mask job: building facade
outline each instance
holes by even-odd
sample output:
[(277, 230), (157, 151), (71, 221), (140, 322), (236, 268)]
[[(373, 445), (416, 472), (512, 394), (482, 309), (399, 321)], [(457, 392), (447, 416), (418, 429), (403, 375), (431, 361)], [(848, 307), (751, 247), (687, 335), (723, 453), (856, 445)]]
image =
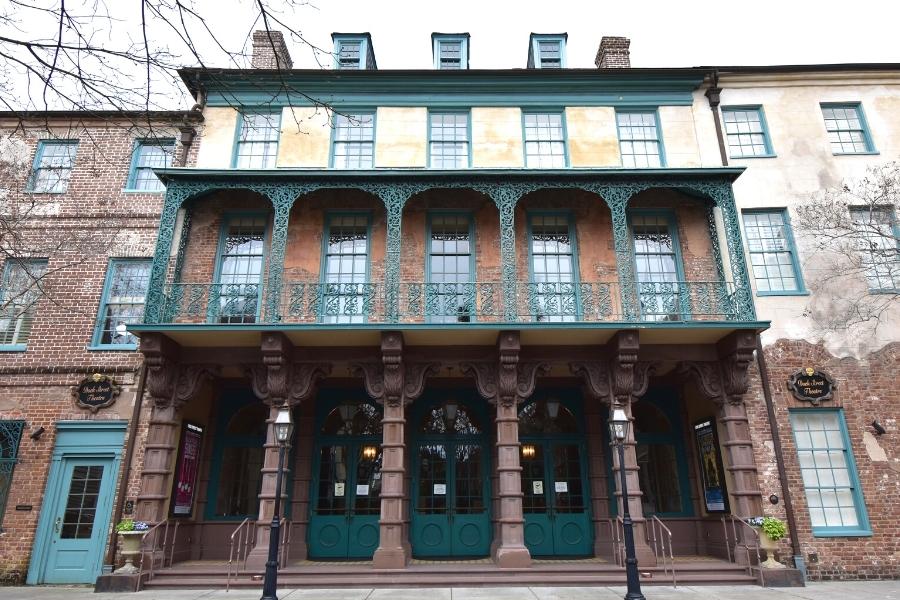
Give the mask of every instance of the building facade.
[[(667, 555), (755, 564), (756, 532), (739, 520), (766, 514), (787, 519), (791, 535), (779, 546), (779, 560), (814, 577), (896, 577), (897, 426), (890, 409), (900, 401), (888, 382), (898, 357), (891, 310), (877, 336), (820, 334), (803, 315), (828, 313), (827, 286), (816, 290), (815, 240), (791, 235), (790, 216), (813, 194), (898, 156), (897, 66), (631, 69), (625, 38), (603, 38), (594, 69), (566, 69), (566, 34), (532, 35), (525, 70), (469, 70), (468, 34), (432, 35), (434, 71), (379, 71), (369, 34), (335, 34), (335, 71), (293, 70), (283, 41), (255, 38), (254, 70), (183, 69), (182, 78), (202, 108), (193, 117), (195, 157), (153, 170), (166, 190), (145, 195), (154, 250), (142, 247), (143, 318), (123, 321), (143, 355), (144, 381), (138, 382), (135, 347), (85, 357), (61, 350), (78, 368), (59, 376), (58, 358), (37, 348), (41, 303), (28, 344), (9, 360), (29, 360), (70, 387), (75, 373), (116, 375), (139, 408), (129, 418), (123, 397), (91, 418), (42, 386), (38, 400), (63, 411), (46, 415), (48, 435), (21, 440), (18, 453), (53, 451), (65, 466), (68, 421), (121, 423), (118, 449), (129, 448), (123, 493), (106, 492), (117, 512), (156, 525), (145, 560), (181, 578), (185, 561), (238, 561), (236, 584), (262, 569), (272, 516), (278, 449), (270, 427), (279, 406), (291, 407), (296, 425), (285, 477), (281, 561), (290, 574), (327, 585), (341, 577), (343, 561), (362, 579), (422, 570), (422, 562), (488, 559), (492, 568), (547, 580), (542, 559), (588, 560), (567, 576), (571, 582), (593, 570), (615, 574), (621, 551), (619, 468), (624, 467), (640, 565), (668, 577)], [(62, 510), (62, 530), (51, 535), (59, 499), (92, 464), (25, 470), (23, 459), (12, 474), (41, 488), (28, 493), (12, 485), (3, 525), (21, 522), (23, 548), (0, 546), (9, 555), (31, 554), (28, 582), (49, 582), (45, 544), (63, 540), (69, 513)], [(832, 396), (805, 403), (787, 392), (788, 380), (808, 368), (835, 383)], [(611, 452), (607, 419), (614, 408), (624, 408), (633, 423), (622, 466)], [(78, 284), (98, 315), (113, 301), (101, 270)], [(33, 423), (23, 391), (5, 418)], [(879, 253), (878, 277), (895, 273), (897, 257)], [(103, 333), (105, 320), (85, 317), (79, 328)], [(16, 498), (41, 496), (43, 503), (19, 512)], [(316, 572), (321, 561), (336, 561), (337, 571)], [(135, 161), (119, 176), (139, 180)], [(121, 376), (106, 356), (128, 363)], [(129, 419), (136, 441), (124, 445)], [(47, 344), (55, 346), (49, 309)], [(32, 173), (45, 163), (39, 146)], [(895, 278), (876, 290), (890, 295)], [(8, 578), (23, 578), (21, 561)]]

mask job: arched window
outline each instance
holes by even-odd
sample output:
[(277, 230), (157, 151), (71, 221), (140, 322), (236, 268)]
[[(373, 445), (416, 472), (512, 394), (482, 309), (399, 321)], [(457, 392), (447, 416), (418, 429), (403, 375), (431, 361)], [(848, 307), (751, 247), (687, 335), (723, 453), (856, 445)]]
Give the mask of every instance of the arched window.
[(545, 401), (541, 400), (528, 403), (519, 411), (519, 431), (522, 436), (553, 434), (564, 433), (578, 433), (579, 428), (577, 420), (571, 410), (552, 397)]
[(346, 402), (339, 404), (328, 413), (324, 419), (320, 432), (324, 435), (355, 435), (359, 436), (382, 435), (382, 412), (371, 402)]
[(424, 434), (478, 435), (484, 432), (477, 414), (466, 405), (451, 401), (441, 405), (435, 405), (425, 412), (421, 421), (419, 431)]
[(681, 422), (679, 413), (680, 399), (676, 392), (666, 389), (662, 390), (652, 390), (643, 398), (632, 404), (632, 409), (636, 446), (636, 452), (642, 496), (643, 510), (646, 515), (673, 516), (690, 516), (692, 513), (688, 487), (687, 466), (682, 428), (677, 425)]

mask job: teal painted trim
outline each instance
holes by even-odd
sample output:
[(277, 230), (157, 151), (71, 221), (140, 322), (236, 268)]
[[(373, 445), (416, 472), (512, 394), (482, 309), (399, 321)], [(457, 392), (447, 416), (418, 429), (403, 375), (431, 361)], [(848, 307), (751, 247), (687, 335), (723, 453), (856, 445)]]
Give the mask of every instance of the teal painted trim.
[(444, 42), (460, 42), (460, 70), (465, 70), (469, 68), (469, 57), (468, 53), (469, 39), (469, 35), (432, 34), (432, 36), (434, 69), (442, 70), (440, 66), (441, 52), (441, 44)]
[[(345, 113), (355, 115), (370, 115), (372, 118), (372, 139), (371, 141), (373, 150), (372, 163), (372, 169), (375, 169), (377, 133), (377, 109), (370, 106), (366, 108), (354, 108), (351, 112), (343, 107), (339, 108), (333, 106), (333, 111), (331, 117), (331, 133), (329, 145), (329, 151), (328, 164), (330, 169), (335, 169), (334, 159), (335, 159), (334, 149), (337, 141), (336, 137), (337, 127), (336, 117), (338, 113)], [(369, 171), (365, 169), (343, 169), (343, 167), (340, 172)]]
[(577, 231), (575, 225), (572, 210), (534, 210), (526, 212), (526, 232), (528, 249), (529, 283), (533, 285), (536, 283), (534, 278), (535, 272), (533, 250), (533, 236), (532, 221), (535, 216), (564, 216), (567, 222), (572, 256), (572, 274), (575, 291), (576, 311), (575, 320), (581, 319), (583, 314), (581, 296), (579, 292), (580, 276), (580, 270), (578, 256)]
[(273, 106), (274, 102), (267, 104), (258, 104), (254, 106), (241, 105), (241, 110), (238, 112), (232, 150), (231, 169), (238, 169), (238, 161), (241, 144), (240, 140), (242, 131), (244, 118), (246, 114), (275, 114), (279, 115), (279, 135), (275, 142), (276, 146), (275, 150), (276, 164), (272, 166), (273, 170), (277, 165), (278, 150), (280, 145), (281, 115), (284, 108), (280, 106)]
[[(666, 168), (666, 157), (663, 130), (657, 105), (652, 107), (638, 107), (623, 109), (616, 109), (616, 123), (620, 154), (620, 163), (622, 159), (621, 147), (622, 139), (620, 128), (617, 117), (619, 113), (628, 114), (653, 114), (655, 120), (657, 135), (657, 141), (659, 149), (660, 168)], [(640, 168), (643, 173), (647, 168)]]
[[(723, 122), (724, 124), (724, 117), (726, 112), (733, 111), (756, 111), (758, 115), (763, 134), (766, 151), (765, 155), (741, 156), (735, 156), (730, 153), (730, 145), (729, 148), (729, 158), (737, 160), (760, 158), (774, 158), (777, 156), (774, 152), (770, 133), (765, 115), (764, 109), (762, 105), (730, 105), (721, 107)], [(726, 137), (726, 146), (729, 133), (722, 131)]]
[[(860, 123), (867, 148), (866, 152), (831, 152), (835, 155), (878, 155), (880, 153), (875, 146), (871, 135), (871, 131), (861, 102), (827, 102), (819, 104), (821, 108), (852, 108), (856, 110), (859, 117)], [(826, 140), (827, 138), (827, 129), (826, 131)], [(829, 141), (829, 147), (831, 146)]]
[(85, 347), (85, 350), (90, 351), (135, 351), (139, 348), (137, 344), (128, 344), (106, 345), (98, 345), (92, 344)]
[[(469, 228), (469, 263), (470, 283), (474, 285), (477, 281), (476, 240), (475, 215), (473, 211), (466, 211), (447, 209), (430, 209), (426, 216), (426, 226), (425, 230), (426, 242), (425, 275), (425, 280), (426, 284), (432, 283), (431, 259), (433, 254), (432, 247), (432, 220), (434, 216), (460, 216), (464, 217), (468, 220)], [(469, 315), (469, 323), (476, 322), (477, 314)], [(426, 318), (428, 317), (426, 308), (425, 312)]]
[(790, 408), (789, 415), (795, 450), (798, 448), (794, 424), (797, 415), (817, 413), (821, 414), (830, 413), (837, 413), (847, 461), (847, 467), (850, 477), (859, 526), (846, 528), (840, 527), (821, 527), (811, 526), (814, 537), (838, 537), (843, 536), (854, 537), (873, 536), (862, 488), (860, 481), (843, 409), (839, 408)]
[(141, 151), (144, 146), (171, 146), (172, 156), (174, 156), (176, 142), (174, 138), (162, 138), (160, 139), (136, 139), (133, 146), (131, 159), (126, 186), (123, 192), (128, 193), (165, 193), (165, 188), (158, 190), (145, 190), (134, 187), (137, 176), (137, 169)]
[(426, 162), (428, 168), (432, 168), (431, 161), (432, 127), (432, 123), (431, 118), (433, 114), (465, 114), (467, 118), (467, 151), (468, 157), (467, 164), (470, 169), (472, 166), (472, 158), (473, 154), (472, 141), (471, 109), (441, 110), (437, 110), (429, 108), (427, 112), (427, 117), (428, 121), (427, 126), (426, 157)]
[[(782, 213), (785, 232), (785, 236), (791, 256), (794, 277), (797, 284), (797, 290), (775, 291), (757, 291), (757, 296), (803, 296), (810, 295), (805, 285), (800, 263), (798, 249), (796, 245), (790, 219), (790, 213), (786, 207), (781, 207), (777, 208), (763, 208), (745, 209), (741, 211), (742, 215), (741, 221), (743, 226), (743, 214), (752, 214)], [(747, 255), (749, 260), (751, 253), (748, 244)], [(749, 264), (749, 270), (751, 274), (753, 273), (752, 264)]]
[(527, 68), (532, 69), (544, 69), (543, 62), (540, 51), (540, 42), (558, 42), (560, 54), (560, 69), (567, 68), (566, 42), (567, 38), (567, 34), (536, 34), (532, 33), (530, 36), (530, 44)]
[(527, 170), (532, 169), (538, 169), (538, 167), (527, 167), (527, 151), (526, 147), (527, 141), (526, 137), (525, 116), (531, 114), (556, 114), (560, 115), (564, 150), (564, 164), (566, 169), (571, 167), (570, 161), (566, 114), (565, 108), (555, 107), (542, 109), (534, 108), (521, 108), (520, 113), (522, 134), (523, 154), (523, 168)]
[[(628, 228), (632, 252), (632, 266), (634, 280), (639, 287), (634, 241), (635, 242), (632, 217), (636, 215), (661, 217), (666, 220), (669, 235), (671, 236), (675, 257), (677, 281), (682, 282), (686, 281), (680, 241), (678, 233), (677, 220), (677, 215), (674, 209), (628, 209), (627, 216)], [(678, 294), (681, 314), (683, 321), (690, 322), (691, 315), (688, 290), (680, 290)]]
[[(271, 228), (269, 227), (270, 215), (263, 211), (229, 211), (221, 214), (221, 220), (219, 236), (217, 246), (213, 281), (217, 284), (221, 284), (220, 280), (223, 254), (225, 249), (225, 239), (232, 219), (241, 218), (256, 218), (261, 217), (265, 219), (263, 246), (262, 266), (258, 285), (257, 318), (258, 322), (261, 314), (263, 297), (262, 293), (264, 278), (267, 271), (267, 247), (270, 241)], [(218, 319), (220, 306), (213, 306), (213, 299), (208, 297), (207, 322), (214, 323)], [(218, 303), (218, 297), (214, 300)]]
[(57, 192), (53, 191), (36, 191), (34, 188), (38, 171), (40, 166), (44, 151), (48, 145), (72, 145), (76, 146), (76, 153), (72, 158), (72, 164), (69, 169), (74, 170), (75, 161), (77, 157), (77, 147), (80, 141), (69, 139), (61, 139), (57, 140), (39, 140), (36, 150), (31, 172), (29, 176), (25, 191), (30, 193), (41, 194), (63, 194), (68, 192), (68, 182), (63, 190)]
[(146, 258), (111, 258), (108, 262), (106, 274), (98, 308), (94, 329), (88, 350), (136, 350), (137, 344), (103, 344), (100, 340), (102, 333), (103, 322), (105, 310), (109, 298), (109, 294), (116, 265), (124, 263), (135, 263), (146, 262), (148, 266), (152, 266), (152, 259)]
[[(327, 260), (331, 226), (331, 218), (341, 216), (363, 216), (366, 220), (366, 261), (365, 284), (371, 284), (371, 247), (373, 219), (371, 210), (353, 210), (349, 211), (324, 211), (324, 230), (323, 234), (319, 281), (327, 284)], [(320, 319), (325, 317), (323, 304), (324, 294), (320, 293), (318, 298), (319, 306), (317, 310)], [(320, 321), (319, 325), (333, 326), (338, 325), (348, 325), (340, 323), (324, 323)], [(363, 323), (368, 322), (368, 316), (363, 314)]]
[(7, 344), (5, 345), (0, 345), (0, 352), (25, 352), (27, 349), (27, 345), (23, 344)]
[(332, 36), (334, 44), (334, 58), (333, 69), (340, 71), (352, 70), (348, 68), (341, 68), (340, 61), (340, 56), (341, 48), (344, 43), (359, 43), (359, 61), (356, 68), (362, 70), (367, 69), (367, 60), (370, 56), (369, 39), (365, 36), (343, 35), (337, 34)]

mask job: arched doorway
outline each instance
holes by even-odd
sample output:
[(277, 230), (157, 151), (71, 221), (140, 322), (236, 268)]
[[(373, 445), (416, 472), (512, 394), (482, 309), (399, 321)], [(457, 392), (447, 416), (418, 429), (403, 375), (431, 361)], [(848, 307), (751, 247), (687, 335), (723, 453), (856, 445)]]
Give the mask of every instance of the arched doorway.
[(356, 400), (345, 396), (324, 402), (317, 418), (316, 430), (317, 434), (313, 467), (314, 479), (311, 488), (310, 517), (308, 548), (310, 558), (370, 559), (379, 543), (379, 526), (382, 454), (380, 445), (382, 438), (382, 413), (380, 407), (368, 399)]
[(484, 425), (486, 418), (482, 408), (472, 401), (426, 399), (421, 402), (413, 421), (415, 436), (413, 447), (413, 469), (411, 534), (413, 557), (472, 557), (489, 555), (491, 535), (489, 508), (489, 478), (490, 462)]
[(593, 533), (590, 516), (587, 472), (585, 460), (586, 453), (580, 408), (572, 399), (562, 400), (554, 395), (536, 396), (519, 411), (519, 429), (521, 444), (521, 453), (525, 542), (532, 556), (587, 556), (593, 554)]

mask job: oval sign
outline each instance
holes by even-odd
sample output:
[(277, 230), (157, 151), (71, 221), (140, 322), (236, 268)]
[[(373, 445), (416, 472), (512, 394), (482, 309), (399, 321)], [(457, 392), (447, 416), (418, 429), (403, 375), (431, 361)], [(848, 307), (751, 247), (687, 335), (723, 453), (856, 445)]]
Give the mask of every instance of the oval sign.
[(818, 405), (822, 401), (831, 400), (836, 386), (833, 380), (826, 372), (808, 367), (794, 374), (789, 378), (788, 387), (795, 398), (801, 401), (811, 402), (814, 405)]

